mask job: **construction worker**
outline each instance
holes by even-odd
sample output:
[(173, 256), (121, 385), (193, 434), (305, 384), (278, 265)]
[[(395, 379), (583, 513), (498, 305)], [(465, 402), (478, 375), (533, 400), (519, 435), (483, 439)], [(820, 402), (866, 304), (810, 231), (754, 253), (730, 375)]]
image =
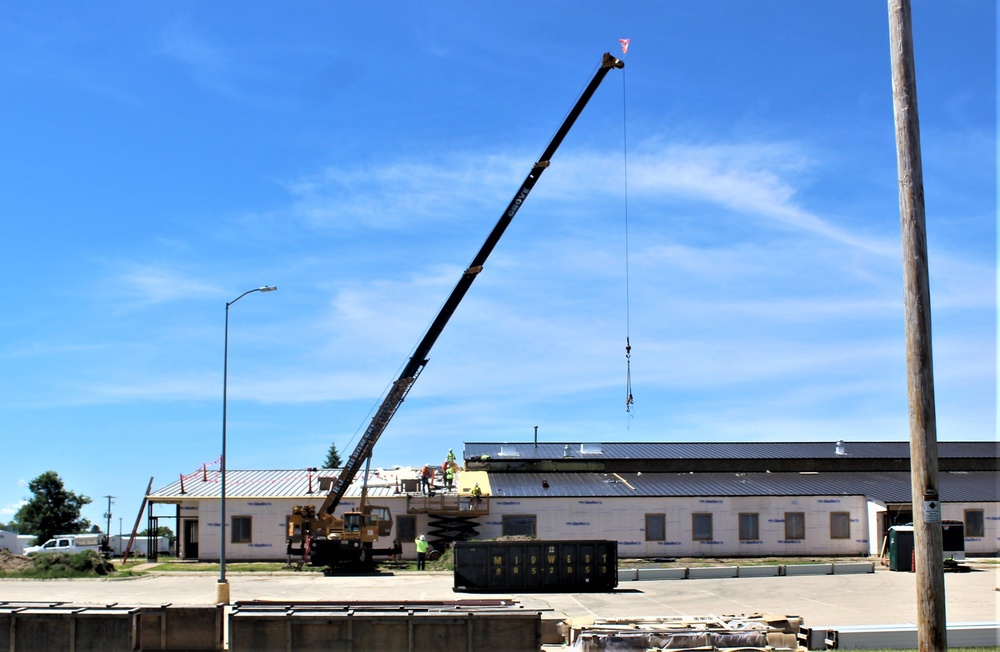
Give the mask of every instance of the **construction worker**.
[(455, 470), (453, 466), (449, 465), (446, 469), (444, 474), (445, 488), (450, 491), (453, 487), (454, 480)]
[(471, 497), (472, 495), (471, 504), (471, 508), (477, 508), (481, 501), (482, 495), (482, 491), (478, 483), (475, 484), (471, 491)]
[(430, 464), (426, 464), (422, 469), (420, 478), (421, 484), (421, 492), (426, 495), (429, 495), (433, 486), (434, 469)]
[(455, 462), (456, 458), (455, 453), (454, 455), (453, 449), (449, 449), (448, 453), (446, 457), (446, 463), (450, 466)]
[(426, 556), (430, 546), (424, 534), (420, 534), (415, 541), (417, 556), (417, 570), (425, 570)]

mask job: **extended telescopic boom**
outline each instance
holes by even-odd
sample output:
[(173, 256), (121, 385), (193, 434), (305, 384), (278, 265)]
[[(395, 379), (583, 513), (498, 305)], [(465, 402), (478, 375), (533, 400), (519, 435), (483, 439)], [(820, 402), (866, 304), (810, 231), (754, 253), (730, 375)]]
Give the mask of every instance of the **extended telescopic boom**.
[(624, 67), (624, 62), (608, 53), (604, 53), (601, 65), (528, 175), (469, 266), (465, 271), (412, 355), (407, 364), (386, 395), (344, 468), (318, 511), (322, 513), (332, 514), (366, 459), (371, 455), (374, 446), (420, 373), (428, 362), (428, 354), (503, 234), (544, 171), (549, 165), (552, 157), (571, 128), (610, 69)]

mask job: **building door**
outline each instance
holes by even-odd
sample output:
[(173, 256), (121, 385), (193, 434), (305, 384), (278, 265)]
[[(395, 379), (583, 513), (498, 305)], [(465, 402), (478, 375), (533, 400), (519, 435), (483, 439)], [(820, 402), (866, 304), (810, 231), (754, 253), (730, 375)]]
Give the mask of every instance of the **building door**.
[(887, 510), (884, 514), (880, 514), (880, 530), (882, 534), (885, 553), (888, 555), (888, 549), (889, 527), (896, 525), (905, 525), (913, 523), (913, 517), (912, 506), (907, 503), (900, 503), (898, 504), (887, 504)]
[(197, 520), (185, 520), (183, 528), (183, 558), (188, 559), (197, 559), (199, 552), (199, 530), (198, 526), (199, 524)]

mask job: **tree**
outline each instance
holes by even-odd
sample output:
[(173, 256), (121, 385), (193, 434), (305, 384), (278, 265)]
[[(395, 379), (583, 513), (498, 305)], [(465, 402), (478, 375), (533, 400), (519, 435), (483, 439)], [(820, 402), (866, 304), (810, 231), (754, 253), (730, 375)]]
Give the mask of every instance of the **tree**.
[(92, 502), (90, 498), (65, 489), (62, 479), (53, 471), (47, 471), (28, 483), (33, 496), (18, 511), (15, 516), (19, 533), (36, 535), (37, 543), (43, 543), (56, 535), (81, 532), (90, 529), (90, 522), (86, 519), (81, 518), (81, 508)]
[[(173, 545), (175, 538), (173, 531), (168, 526), (158, 526), (155, 536), (160, 537), (166, 537), (168, 540), (170, 545)], [(150, 533), (148, 527), (137, 534), (138, 537), (148, 537)]]
[(343, 464), (335, 444), (331, 444), (325, 461), (322, 468), (340, 468)]

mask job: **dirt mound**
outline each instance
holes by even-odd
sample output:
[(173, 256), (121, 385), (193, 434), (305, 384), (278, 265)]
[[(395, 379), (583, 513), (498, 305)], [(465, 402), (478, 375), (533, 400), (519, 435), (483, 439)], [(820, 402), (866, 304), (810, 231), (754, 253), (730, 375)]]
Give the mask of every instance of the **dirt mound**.
[(14, 554), (8, 550), (4, 549), (0, 549), (0, 572), (16, 572), (33, 568), (33, 561), (28, 557)]

